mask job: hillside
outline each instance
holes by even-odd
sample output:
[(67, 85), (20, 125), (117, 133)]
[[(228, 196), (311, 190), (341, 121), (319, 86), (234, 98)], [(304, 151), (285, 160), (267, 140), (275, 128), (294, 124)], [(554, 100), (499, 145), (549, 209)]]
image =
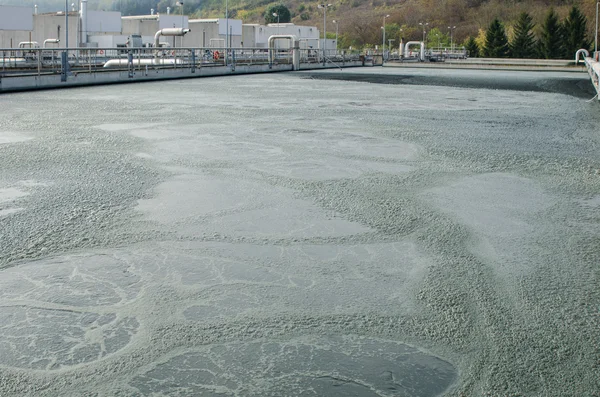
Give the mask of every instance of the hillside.
[[(332, 21), (339, 21), (338, 27), (340, 46), (346, 48), (350, 46), (359, 47), (381, 43), (382, 38), (381, 31), (384, 15), (390, 15), (386, 20), (386, 38), (395, 40), (396, 45), (401, 37), (405, 40), (420, 40), (424, 36), (420, 23), (427, 23), (427, 38), (430, 42), (437, 39), (440, 43), (450, 44), (449, 26), (456, 26), (452, 33), (454, 43), (461, 43), (470, 36), (479, 36), (481, 29), (485, 30), (496, 16), (504, 23), (510, 38), (513, 25), (521, 12), (529, 12), (538, 30), (551, 6), (555, 9), (561, 19), (565, 17), (573, 5), (579, 6), (588, 21), (587, 27), (588, 37), (593, 42), (593, 31), (595, 20), (595, 0), (332, 0), (327, 12), (327, 29), (329, 37), (335, 37), (336, 26)], [(317, 8), (317, 2), (310, 2), (303, 0), (228, 0), (230, 17), (242, 19), (246, 23), (264, 23), (264, 12), (270, 5), (282, 3), (289, 8), (294, 24), (312, 25), (322, 29), (323, 23), (323, 11)], [(192, 17), (225, 17), (225, 2), (221, 0), (186, 0), (184, 12)], [(124, 13), (133, 11), (129, 5), (154, 4), (159, 12), (165, 12), (168, 5), (178, 12), (174, 0), (147, 1), (143, 0), (113, 0), (113, 7), (121, 5)], [(431, 28), (436, 29), (430, 34)]]
[[(595, 21), (595, 0), (332, 0), (332, 6), (327, 9), (327, 29), (329, 37), (334, 37), (336, 28), (332, 21), (338, 21), (340, 47), (373, 45), (382, 42), (381, 28), (384, 15), (390, 15), (386, 20), (386, 37), (393, 40), (396, 45), (401, 37), (405, 40), (420, 40), (423, 36), (423, 31), (419, 23), (427, 23), (427, 37), (430, 42), (436, 40), (445, 44), (450, 42), (449, 26), (456, 26), (452, 33), (454, 43), (461, 43), (470, 36), (477, 36), (481, 34), (480, 29), (485, 30), (496, 16), (504, 23), (510, 38), (513, 25), (521, 12), (528, 12), (533, 18), (536, 33), (550, 7), (554, 7), (561, 19), (565, 17), (569, 9), (574, 5), (578, 5), (587, 19), (588, 40), (593, 41), (593, 32)], [(264, 12), (270, 5), (282, 3), (289, 8), (294, 24), (312, 25), (322, 29), (323, 21), (323, 11), (317, 8), (317, 2), (310, 2), (303, 0), (285, 0), (280, 2), (268, 0), (228, 0), (230, 17), (241, 19), (246, 23), (264, 23)], [(89, 9), (120, 10), (125, 15), (148, 14), (151, 7), (164, 14), (169, 6), (176, 14), (181, 11), (174, 0), (89, 0)], [(184, 0), (184, 13), (191, 17), (200, 18), (225, 17), (225, 0)], [(0, 0), (0, 4), (29, 5), (38, 4), (41, 12), (58, 10), (64, 8), (64, 0)], [(69, 0), (70, 4), (78, 0)]]

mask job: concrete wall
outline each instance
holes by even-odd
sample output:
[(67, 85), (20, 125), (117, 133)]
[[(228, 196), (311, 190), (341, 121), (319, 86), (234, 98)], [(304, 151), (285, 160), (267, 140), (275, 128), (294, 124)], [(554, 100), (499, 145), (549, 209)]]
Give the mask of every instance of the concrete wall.
[(97, 32), (108, 33), (108, 32), (115, 33), (121, 33), (122, 29), (121, 15), (120, 12), (91, 11), (90, 11), (88, 11), (87, 20), (88, 25), (87, 28), (88, 34), (92, 34)]
[(139, 34), (143, 36), (150, 36), (154, 37), (155, 33), (159, 30), (159, 22), (157, 16), (149, 16), (146, 18), (136, 18), (122, 17), (122, 34), (124, 35)]
[[(28, 41), (37, 41), (41, 47), (45, 39), (60, 39), (60, 47), (64, 47), (66, 38), (65, 21), (65, 14), (40, 14), (34, 16), (34, 31), (23, 30), (17, 31), (4, 31), (0, 30), (0, 48), (14, 48), (18, 47), (19, 42)], [(69, 47), (76, 47), (78, 43), (79, 18), (77, 13), (69, 12)]]
[[(137, 34), (142, 35), (144, 43), (153, 43), (155, 33), (163, 27), (182, 26), (182, 19), (180, 15), (151, 15), (119, 18), (119, 12), (101, 12), (88, 11), (88, 43), (93, 47), (111, 47), (124, 43), (122, 36)], [(230, 46), (234, 48), (266, 48), (270, 36), (278, 34), (291, 34), (300, 37), (300, 48), (323, 48), (319, 41), (319, 30), (315, 27), (290, 24), (243, 25), (241, 20), (229, 19), (231, 30)], [(203, 47), (221, 48), (225, 47), (226, 31), (226, 19), (203, 19), (189, 20), (183, 15), (183, 25), (190, 28), (191, 32), (182, 37), (163, 37), (160, 42), (167, 42), (172, 47)], [(64, 15), (53, 13), (33, 16), (33, 31), (22, 30), (14, 31), (0, 31), (0, 48), (16, 48), (19, 42), (37, 41), (41, 47), (44, 40), (50, 38), (59, 38), (62, 42), (57, 46), (64, 47), (65, 43)], [(80, 27), (80, 21), (77, 13), (71, 12), (69, 16), (69, 46), (73, 48), (79, 45), (78, 34)], [(277, 41), (277, 48), (289, 48), (289, 41)], [(327, 39), (327, 49), (335, 49), (335, 40)]]
[[(266, 48), (268, 45), (268, 40), (270, 36), (279, 34), (284, 35), (294, 35), (298, 37), (300, 41), (300, 48), (306, 49), (311, 48), (315, 49), (320, 48), (319, 38), (320, 32), (315, 26), (303, 26), (290, 23), (284, 23), (278, 24), (274, 24), (263, 25), (251, 24), (243, 25), (243, 37), (244, 47), (249, 47)], [(277, 48), (289, 48), (291, 42), (283, 40), (279, 40), (275, 43)], [(333, 44), (327, 43), (329, 48), (335, 49), (335, 40), (333, 40)], [(334, 47), (329, 47), (331, 44)]]
[[(131, 74), (127, 71), (113, 71), (98, 73), (89, 73), (81, 72), (68, 76), (67, 82), (61, 82), (61, 74), (48, 74), (24, 76), (10, 76), (0, 77), (0, 93), (18, 91), (54, 88), (65, 88), (77, 86), (84, 86), (106, 84), (124, 83), (200, 77), (235, 75), (253, 73), (292, 71), (292, 65), (283, 64), (281, 65), (239, 65), (234, 68), (228, 66), (210, 67), (198, 67), (193, 70), (189, 68), (175, 68), (147, 69), (135, 70)], [(332, 68), (339, 67), (329, 64), (325, 67), (319, 64), (301, 64), (301, 69)], [(357, 61), (343, 65), (346, 67), (363, 66)]]
[[(189, 20), (189, 27), (192, 31), (184, 37), (184, 45), (190, 47), (223, 48), (225, 45), (226, 34), (219, 34), (220, 30), (225, 31), (224, 29), (220, 28), (220, 25), (225, 23), (225, 19), (198, 19), (198, 20)], [(241, 21), (237, 20), (241, 23), (236, 25), (240, 27), (239, 31), (236, 27), (230, 39), (231, 47), (238, 48), (242, 46)], [(230, 23), (235, 20), (230, 19)], [(244, 47), (248, 47), (247, 46), (244, 42)], [(238, 32), (241, 34), (234, 34)]]

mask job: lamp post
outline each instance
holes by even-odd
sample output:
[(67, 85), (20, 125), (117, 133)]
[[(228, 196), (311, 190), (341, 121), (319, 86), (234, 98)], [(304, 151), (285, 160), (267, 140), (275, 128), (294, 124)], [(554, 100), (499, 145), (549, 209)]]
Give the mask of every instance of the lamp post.
[(421, 25), (423, 29), (423, 42), (425, 42), (426, 28), (427, 24), (428, 26), (429, 24), (428, 22), (424, 23), (421, 23), (420, 21), (419, 25)]
[(449, 31), (450, 29), (451, 45), (451, 51), (453, 51), (453, 30), (457, 27), (455, 26), (451, 26), (453, 27), (448, 26)]
[(225, 66), (227, 66), (228, 62), (228, 52), (229, 34), (229, 30), (228, 11), (228, 0), (226, 0), (226, 8), (225, 12), (226, 26), (226, 31), (225, 50)]
[(594, 56), (594, 60), (597, 61), (598, 59), (597, 47), (598, 39), (598, 9), (600, 2), (600, 1), (597, 1), (596, 4), (596, 11), (595, 38)]
[(385, 19), (391, 15), (388, 14), (383, 17), (383, 25), (382, 27), (383, 31), (382, 50), (382, 63), (385, 57), (385, 35), (386, 31), (385, 26)]
[[(179, 6), (181, 10), (181, 27), (183, 30), (184, 26), (183, 8), (184, 3), (183, 2), (183, 1), (177, 1), (176, 4), (176, 6)], [(181, 47), (183, 47), (183, 37), (185, 36), (181, 36)]]
[(65, 0), (65, 36), (66, 34), (65, 41), (65, 47), (68, 54), (69, 42), (68, 21), (68, 16), (69, 12), (68, 7), (68, 0)]
[(325, 57), (326, 37), (326, 10), (327, 8), (332, 6), (332, 4), (319, 4), (318, 7), (319, 8), (323, 9), (324, 14), (323, 33), (323, 64), (324, 66), (326, 62)]
[(338, 44), (338, 27), (339, 21), (335, 20), (331, 21), (336, 25), (336, 54), (337, 56)]

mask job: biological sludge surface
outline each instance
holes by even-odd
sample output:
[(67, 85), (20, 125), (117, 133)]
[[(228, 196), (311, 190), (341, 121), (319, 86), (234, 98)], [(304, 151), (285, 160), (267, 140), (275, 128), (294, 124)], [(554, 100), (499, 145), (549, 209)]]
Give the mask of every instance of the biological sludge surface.
[(0, 96), (0, 394), (4, 396), (198, 396), (329, 396), (596, 395), (600, 389), (600, 109), (590, 98), (586, 73), (364, 69), (237, 76), (12, 94)]

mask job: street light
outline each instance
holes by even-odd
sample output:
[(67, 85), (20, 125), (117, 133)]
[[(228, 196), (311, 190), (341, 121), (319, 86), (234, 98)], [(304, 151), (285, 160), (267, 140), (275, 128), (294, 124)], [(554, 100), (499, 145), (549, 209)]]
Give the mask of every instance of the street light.
[(332, 6), (332, 4), (320, 4), (319, 3), (318, 8), (323, 9), (324, 13), (323, 35), (323, 64), (324, 66), (326, 62), (325, 57), (326, 37), (326, 10), (327, 8)]
[(419, 25), (421, 25), (423, 29), (423, 40), (421, 41), (425, 42), (426, 26), (430, 24), (428, 22), (426, 23), (419, 23)]
[(338, 44), (338, 27), (339, 21), (335, 20), (331, 21), (336, 25), (336, 54), (337, 56)]
[[(176, 4), (176, 6), (180, 7), (181, 11), (181, 27), (183, 30), (184, 26), (183, 8), (183, 1), (177, 1)], [(181, 36), (181, 47), (183, 47), (183, 37), (185, 36)]]
[(385, 19), (388, 17), (390, 17), (389, 13), (388, 15), (383, 16), (383, 25), (382, 27), (383, 31), (382, 50), (382, 63), (385, 56), (385, 32), (386, 34), (385, 25)]
[(600, 1), (597, 1), (596, 4), (596, 37), (594, 41), (594, 61), (598, 61), (598, 4), (600, 4)]
[(68, 13), (69, 15), (68, 6), (68, 0), (65, 0), (65, 35), (66, 33), (65, 42), (65, 47), (68, 53), (69, 44), (68, 19)]
[(451, 51), (453, 51), (453, 30), (457, 27), (455, 26), (451, 26), (453, 27), (448, 26), (449, 31), (450, 29), (451, 43)]
[(226, 27), (225, 53), (224, 62), (226, 67), (228, 64), (228, 55), (229, 45), (228, 47), (229, 39), (229, 30), (228, 11), (228, 0), (226, 0), (226, 9), (225, 11)]

